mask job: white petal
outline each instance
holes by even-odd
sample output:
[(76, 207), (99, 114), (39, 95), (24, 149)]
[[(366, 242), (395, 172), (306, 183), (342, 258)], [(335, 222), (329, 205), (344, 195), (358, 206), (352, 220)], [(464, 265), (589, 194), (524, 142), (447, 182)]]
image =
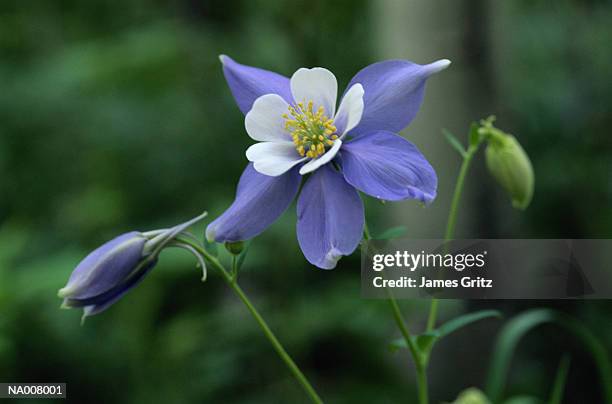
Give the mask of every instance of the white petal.
[(318, 158), (313, 159), (300, 168), (299, 174), (304, 175), (313, 171), (332, 160), (338, 152), (342, 144), (342, 140), (336, 139), (332, 147), (324, 154)]
[(278, 176), (286, 172), (299, 163), (306, 160), (306, 157), (301, 157), (296, 150), (292, 142), (264, 142), (251, 145), (246, 152), (246, 156), (248, 160), (254, 163), (254, 168), (262, 174), (270, 176)]
[(336, 116), (334, 122), (339, 134), (342, 136), (355, 127), (360, 122), (364, 108), (364, 103), (363, 99), (364, 93), (364, 87), (358, 83), (350, 87), (342, 99)]
[(324, 68), (316, 67), (311, 69), (301, 68), (296, 71), (291, 78), (290, 82), (291, 92), (296, 103), (313, 101), (315, 112), (318, 107), (323, 106), (328, 117), (334, 117), (338, 87), (336, 78), (333, 73)]
[(247, 132), (252, 139), (260, 141), (292, 141), (284, 126), (285, 122), (282, 115), (288, 112), (288, 104), (282, 97), (276, 94), (266, 94), (256, 99), (253, 104), (252, 109), (246, 114), (245, 121), (245, 127)]

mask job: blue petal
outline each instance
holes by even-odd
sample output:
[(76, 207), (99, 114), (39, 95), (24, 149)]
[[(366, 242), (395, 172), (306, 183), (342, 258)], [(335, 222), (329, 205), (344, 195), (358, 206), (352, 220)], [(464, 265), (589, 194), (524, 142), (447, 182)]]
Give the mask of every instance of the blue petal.
[(261, 174), (253, 168), (253, 164), (249, 164), (244, 171), (238, 184), (236, 198), (232, 205), (219, 217), (208, 225), (206, 232), (207, 239), (219, 242), (248, 240), (258, 235), (273, 223), (288, 207), (297, 194), (301, 178), (297, 167), (279, 176), (274, 177)]
[(146, 239), (138, 232), (128, 232), (104, 244), (89, 254), (76, 268), (71, 275), (67, 284), (60, 292), (61, 297), (84, 299), (101, 294), (113, 288), (119, 284), (131, 273), (142, 258), (142, 252)]
[(149, 263), (144, 267), (133, 277), (123, 284), (116, 288), (110, 293), (104, 296), (104, 300), (101, 299), (93, 305), (84, 306), (84, 316), (91, 316), (102, 312), (107, 309), (122, 298), (125, 294), (137, 286), (157, 263), (157, 258), (155, 260)]
[(288, 103), (293, 103), (293, 99), (290, 88), (289, 79), (279, 74), (261, 69), (240, 64), (236, 62), (227, 56), (221, 54), (220, 58), (223, 65), (223, 71), (227, 82), (239, 108), (245, 114), (250, 110), (255, 100), (261, 96), (267, 94), (277, 94), (284, 98)]
[(349, 134), (355, 137), (374, 130), (385, 130), (393, 132), (398, 132), (405, 128), (415, 117), (422, 102), (423, 98), (426, 79), (431, 75), (447, 67), (451, 63), (447, 60), (441, 60), (428, 65), (420, 65), (404, 60), (390, 60), (373, 64), (364, 68), (355, 75), (347, 87), (348, 88), (357, 83), (361, 83), (364, 88), (364, 111), (360, 122)]
[(298, 212), (297, 235), (300, 246), (307, 260), (314, 265), (323, 269), (333, 269), (341, 256), (351, 254), (357, 247), (362, 237), (364, 225), (364, 211), (361, 199), (357, 191), (345, 181), (341, 174), (326, 164), (313, 173), (304, 186), (299, 199), (297, 208)]
[(344, 176), (348, 183), (363, 192), (379, 199), (393, 201), (408, 199), (416, 199), (426, 203), (430, 202), (436, 197), (437, 183), (437, 177), (435, 171), (415, 145), (396, 134), (384, 131), (376, 131), (345, 143), (341, 151), (341, 163)]
[(138, 285), (156, 264), (158, 259), (156, 258), (146, 263), (136, 272), (112, 289), (102, 294), (84, 299), (75, 299), (69, 298), (64, 301), (64, 306), (74, 308), (83, 307), (84, 311), (84, 316), (91, 316), (99, 313), (105, 310), (122, 298), (125, 294)]

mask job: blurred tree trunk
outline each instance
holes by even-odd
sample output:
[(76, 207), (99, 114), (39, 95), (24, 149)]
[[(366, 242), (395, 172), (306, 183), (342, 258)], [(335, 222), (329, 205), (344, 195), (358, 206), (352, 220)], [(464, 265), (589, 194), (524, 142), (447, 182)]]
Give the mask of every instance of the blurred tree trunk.
[[(441, 132), (442, 127), (448, 129), (464, 143), (471, 122), (495, 113), (495, 97), (491, 78), (487, 9), (485, 1), (470, 1), (454, 2), (438, 0), (422, 1), (378, 0), (372, 4), (375, 55), (377, 59), (407, 59), (423, 65), (445, 57), (452, 61), (452, 66), (429, 80), (423, 104), (419, 113), (412, 123), (402, 134), (417, 145), (438, 172), (438, 198), (427, 209), (414, 202), (389, 204), (386, 213), (395, 225), (407, 225), (409, 238), (443, 238), (450, 202), (462, 159), (447, 143)], [(461, 383), (471, 382), (475, 385), (481, 382), (486, 366), (473, 366), (468, 358), (481, 356), (478, 345), (464, 339), (462, 352), (446, 352), (443, 345), (439, 346), (430, 368), (430, 385), (432, 402), (449, 401), (464, 387)], [(488, 192), (483, 191), (483, 158), (476, 158), (470, 171), (461, 202), (456, 233), (457, 237), (486, 237), (494, 234), (494, 213)], [(415, 331), (420, 330), (425, 320), (427, 304), (423, 302), (421, 324), (414, 324), (415, 319), (411, 319)], [(445, 301), (441, 310), (452, 309), (453, 305)], [(462, 378), (453, 377), (456, 371), (462, 371)]]
[[(424, 208), (413, 202), (394, 204), (388, 211), (395, 223), (408, 225), (410, 237), (442, 238), (444, 231), (451, 197), (461, 161), (456, 152), (449, 147), (441, 133), (441, 128), (446, 128), (464, 140), (471, 121), (482, 118), (494, 112), (490, 68), (489, 64), (486, 8), (483, 1), (450, 2), (441, 0), (423, 1), (379, 0), (372, 3), (374, 46), (376, 59), (406, 59), (423, 64), (447, 57), (453, 62), (449, 68), (429, 80), (423, 105), (416, 118), (403, 134), (418, 146), (435, 168), (439, 177), (438, 197), (430, 207)], [(477, 176), (479, 162), (477, 158), (466, 185), (460, 209), (457, 231), (457, 236), (476, 237), (475, 227), (481, 227), (477, 220), (489, 224), (487, 212), (480, 209), (478, 215), (474, 214), (472, 206), (487, 206), (482, 199), (473, 192), (480, 185)]]

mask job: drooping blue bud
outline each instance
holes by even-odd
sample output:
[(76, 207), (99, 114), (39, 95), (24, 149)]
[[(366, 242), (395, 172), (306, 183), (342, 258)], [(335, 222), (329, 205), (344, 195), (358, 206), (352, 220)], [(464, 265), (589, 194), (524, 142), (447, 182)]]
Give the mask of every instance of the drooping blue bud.
[(67, 285), (58, 291), (58, 296), (64, 298), (63, 307), (83, 307), (85, 316), (96, 314), (107, 308), (141, 280), (148, 270), (153, 267), (155, 259), (149, 259), (149, 262), (145, 262), (144, 249), (147, 239), (140, 232), (128, 232), (104, 244), (89, 254), (75, 269), (69, 279)]
[[(155, 265), (159, 254), (167, 246), (176, 244), (175, 238), (188, 227), (206, 216), (205, 212), (196, 218), (172, 228), (159, 230), (143, 233), (134, 231), (119, 236), (107, 242), (89, 254), (80, 262), (72, 273), (65, 287), (58, 291), (58, 296), (64, 299), (62, 307), (67, 308), (83, 308), (85, 317), (97, 314), (103, 311), (119, 300), (123, 295), (136, 286)], [(203, 270), (205, 275), (204, 261), (198, 257)]]

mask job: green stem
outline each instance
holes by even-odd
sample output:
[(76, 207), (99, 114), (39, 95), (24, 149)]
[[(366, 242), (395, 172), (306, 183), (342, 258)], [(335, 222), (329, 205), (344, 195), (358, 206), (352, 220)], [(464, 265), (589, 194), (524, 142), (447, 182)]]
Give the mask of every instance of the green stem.
[(417, 368), (417, 380), (418, 392), (419, 404), (428, 404), (429, 401), (428, 396), (428, 385), (426, 367), (420, 368), (422, 369)]
[(287, 352), (243, 290), (238, 284), (236, 279), (226, 269), (217, 258), (208, 253), (202, 246), (188, 239), (181, 238), (180, 241), (190, 245), (206, 258), (209, 263), (218, 270), (227, 284), (235, 293), (247, 308), (281, 359), (286, 365), (296, 380), (298, 381), (313, 403), (322, 404), (323, 402), (308, 380)]
[(262, 330), (269, 341), (295, 378), (300, 384), (313, 403), (322, 404), (323, 402), (308, 380), (287, 352), (254, 306), (244, 292), (236, 282), (230, 282), (230, 286), (246, 306)]
[(447, 241), (453, 239), (454, 235), (457, 216), (459, 203), (460, 201), (464, 186), (465, 179), (471, 163), (473, 156), (478, 149), (478, 145), (469, 147), (464, 156), (463, 161), (455, 187), (450, 210), (447, 222), (446, 230), (444, 239)]
[[(463, 161), (460, 170), (455, 187), (451, 203), (444, 239), (445, 242), (452, 240), (454, 236), (458, 210), (464, 186), (466, 176), (471, 164), (472, 158), (479, 148), (479, 144), (470, 145), (463, 157)], [(434, 298), (431, 301), (430, 309), (427, 324), (427, 331), (431, 331), (435, 328), (438, 309), (438, 299)]]
[(368, 227), (367, 223), (364, 223), (364, 238), (366, 241), (371, 239), (371, 234)]
[(431, 331), (435, 328), (438, 309), (438, 299), (434, 298), (432, 298), (430, 308), (427, 324), (426, 331)]
[(415, 367), (420, 368), (422, 364), (419, 356), (418, 351), (408, 329), (398, 304), (391, 291), (392, 290), (387, 289), (388, 299), (391, 307), (395, 322), (399, 329), (415, 362)]
[(564, 354), (562, 357), (557, 369), (555, 380), (549, 401), (549, 404), (560, 404), (562, 400), (570, 364), (570, 358), (569, 354)]
[[(428, 387), (426, 369), (426, 365), (419, 353), (418, 349), (413, 340), (403, 317), (397, 301), (394, 296), (391, 290), (387, 288), (388, 300), (390, 304), (395, 322), (403, 337), (414, 361), (417, 374), (417, 384), (418, 390), (419, 404), (428, 404)], [(372, 238), (366, 222), (364, 225), (364, 238), (367, 242)]]
[(232, 253), (231, 270), (231, 277), (233, 282), (237, 282), (238, 272), (238, 264), (237, 266), (238, 259), (237, 255), (233, 254)]
[(417, 386), (418, 390), (419, 404), (428, 404), (428, 385), (427, 380), (426, 365), (419, 352), (411, 336), (401, 312), (397, 301), (391, 291), (392, 290), (387, 289), (388, 299), (392, 309), (394, 319), (405, 341), (414, 361), (417, 375)]

